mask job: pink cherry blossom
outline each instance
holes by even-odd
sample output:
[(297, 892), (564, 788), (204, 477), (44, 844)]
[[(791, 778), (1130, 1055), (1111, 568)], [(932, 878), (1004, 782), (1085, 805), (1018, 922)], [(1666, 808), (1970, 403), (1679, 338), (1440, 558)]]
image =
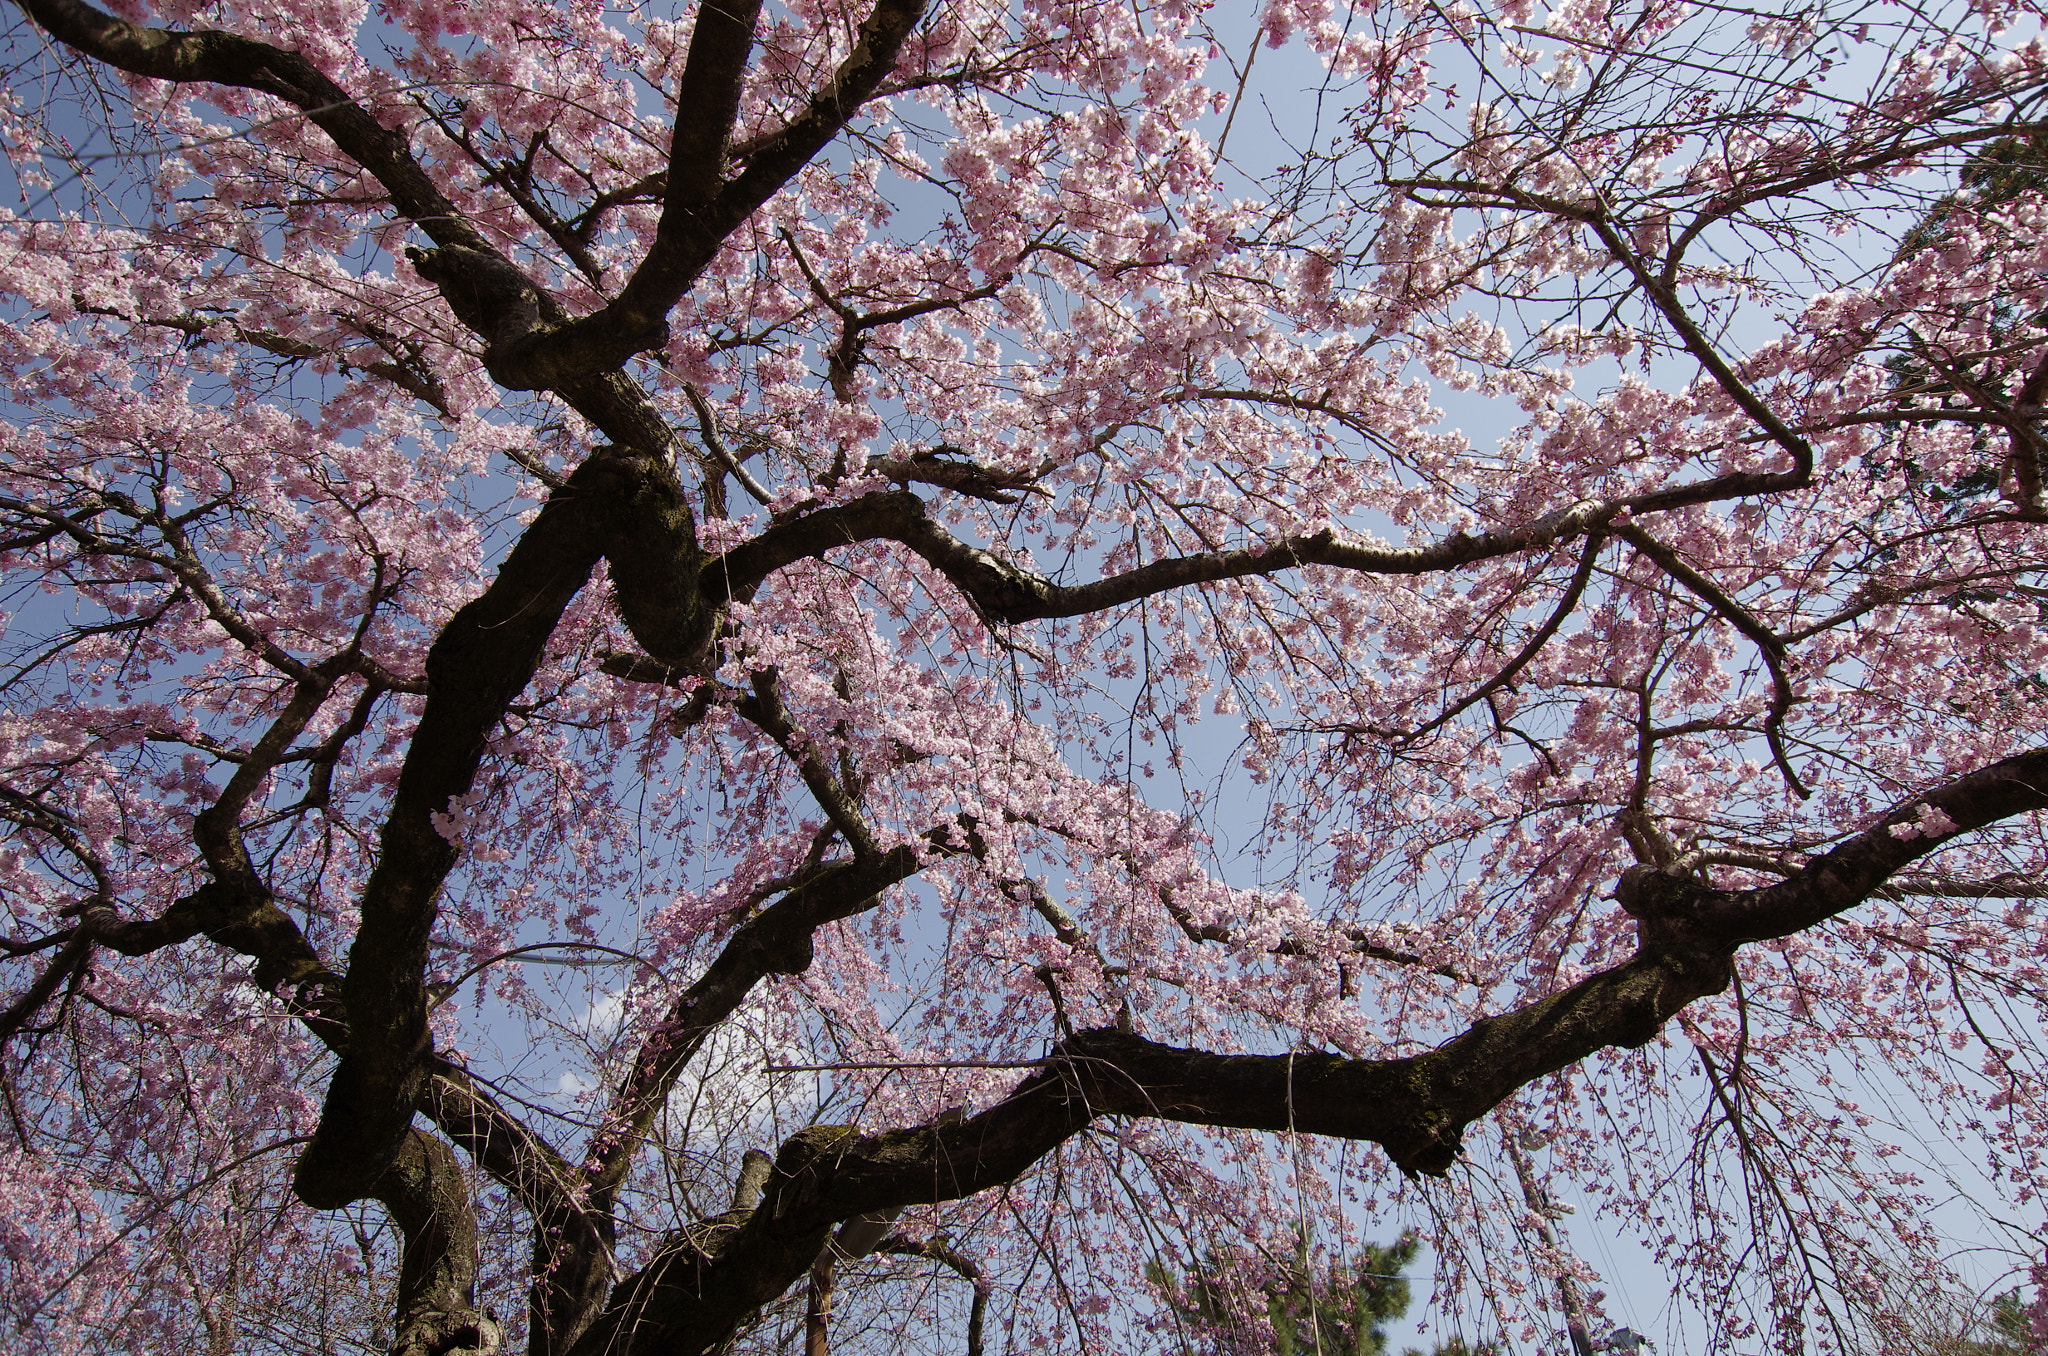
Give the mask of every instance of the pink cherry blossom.
[(1571, 1239), (1630, 1237), (1667, 1272), (1682, 1306), (1660, 1350), (1866, 1352), (1926, 1339), (1929, 1315), (2018, 1276), (2044, 1322), (2048, 807), (2048, 161), (2039, 16), (2013, 4), (1742, 15), (1663, 1), (1532, 6), (796, 0), (766, 8), (402, 0), (380, 5), (22, 0), (0, 120), (0, 556), (8, 576), (0, 733), (0, 1319), (21, 1351), (761, 1352), (777, 1348), (1189, 1352), (1272, 1335), (1191, 1331), (1184, 1278), (1233, 1257), (1247, 1301), (1304, 1247), (1324, 1261), (1413, 1224), (1431, 1244), (1434, 1322), (1524, 1349), (1630, 1324)]

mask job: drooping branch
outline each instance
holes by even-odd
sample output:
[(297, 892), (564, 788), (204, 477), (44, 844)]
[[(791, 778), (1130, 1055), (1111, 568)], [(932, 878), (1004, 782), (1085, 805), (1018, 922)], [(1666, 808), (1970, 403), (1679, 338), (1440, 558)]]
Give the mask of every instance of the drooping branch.
[[(278, 999), (331, 1049), (345, 1048), (347, 1023), (338, 992), (339, 979), (259, 881), (254, 888), (212, 880), (174, 902), (159, 918), (121, 919), (110, 896), (102, 894), (69, 911), (79, 917), (62, 954), (74, 967), (83, 964), (94, 945), (128, 956), (144, 956), (201, 935), (256, 962), (251, 980)], [(43, 993), (36, 1003), (46, 1001), (52, 989)]]
[(1813, 859), (1781, 881), (1749, 891), (1715, 890), (1641, 866), (1626, 872), (1617, 895), (1624, 907), (1648, 927), (1678, 935), (1712, 938), (1729, 945), (1787, 936), (1814, 926), (1877, 894), (1898, 871), (1960, 835), (2016, 815), (2048, 809), (2048, 748), (2013, 756), (1962, 776), (1902, 803), (1872, 826)]
[(736, 709), (769, 735), (796, 765), (808, 789), (858, 859), (871, 859), (880, 853), (873, 834), (854, 797), (827, 764), (814, 744), (794, 726), (793, 720), (781, 696), (777, 674), (771, 669), (752, 674), (753, 697), (736, 703)]
[(1773, 695), (1763, 723), (1763, 731), (1777, 767), (1793, 792), (1804, 800), (1810, 793), (1793, 769), (1783, 747), (1781, 736), (1782, 723), (1797, 698), (1787, 673), (1786, 642), (1746, 608), (1710, 580), (1686, 563), (1675, 551), (1632, 523), (1617, 526), (1612, 530), (1703, 602), (1755, 645), (1773, 681)]
[(212, 880), (177, 901), (158, 919), (121, 921), (108, 905), (86, 912), (81, 923), (97, 943), (125, 955), (140, 956), (203, 934), (218, 944), (257, 961), (252, 978), (257, 986), (304, 1010), (299, 1013), (330, 1045), (345, 1044), (343, 1014), (333, 991), (340, 979), (312, 946), (294, 920), (277, 906), (267, 889), (252, 893)]
[(452, 411), (443, 383), (420, 363), (415, 352), (412, 362), (398, 361), (395, 342), (372, 326), (346, 320), (393, 354), (392, 359), (357, 361), (345, 351), (330, 348), (265, 329), (246, 326), (232, 315), (192, 313), (164, 317), (131, 315), (112, 308), (73, 302), (80, 313), (111, 316), (138, 325), (170, 329), (198, 342), (226, 336), (276, 356), (300, 362), (328, 361), (343, 373), (361, 372), (391, 383), (442, 414), (449, 415)]
[[(1376, 1060), (1327, 1054), (1227, 1055), (1177, 1048), (1113, 1029), (1081, 1032), (1057, 1042), (1044, 1065), (1002, 1101), (974, 1116), (866, 1136), (849, 1127), (812, 1127), (784, 1144), (762, 1203), (741, 1221), (725, 1220), (714, 1240), (698, 1225), (688, 1229), (630, 1279), (576, 1348), (575, 1356), (605, 1352), (707, 1352), (813, 1266), (838, 1222), (904, 1207), (961, 1198), (1011, 1181), (1100, 1115), (1152, 1117), (1208, 1126), (1315, 1134), (1377, 1143), (1405, 1172), (1441, 1174), (1459, 1153), (1464, 1129), (1524, 1086), (1606, 1048), (1643, 1046), (1684, 1006), (1729, 985), (1735, 951), (1746, 941), (1784, 935), (1852, 907), (1883, 889), (1889, 875), (1962, 832), (2048, 805), (2048, 748), (2005, 760), (1916, 797), (1782, 882), (1748, 891), (1721, 891), (1647, 867), (1630, 868), (1617, 895), (1641, 922), (1639, 951), (1627, 961), (1549, 996), (1479, 1022), (1437, 1048), (1416, 1056)], [(1947, 816), (1954, 826), (1929, 831), (1927, 809)]]
[(1681, 343), (1733, 403), (1790, 456), (1793, 468), (1778, 475), (1784, 489), (1801, 488), (1811, 481), (1814, 459), (1812, 445), (1790, 427), (1740, 376), (1687, 311), (1677, 293), (1674, 280), (1680, 259), (1674, 254), (1661, 274), (1652, 275), (1646, 262), (1627, 244), (1616, 224), (1600, 211), (1581, 217), (1630, 275), (1679, 337)]
[(601, 1307), (614, 1277), (615, 1224), (610, 1215), (593, 1207), (586, 1197), (582, 1174), (521, 1121), (508, 1113), (464, 1070), (436, 1056), (428, 1059), (429, 1080), (423, 1106), (432, 1121), (485, 1172), (512, 1192), (532, 1220), (534, 1247), (529, 1283), (528, 1356), (550, 1356), (567, 1348)]
[[(538, 1336), (566, 1330), (571, 1338), (600, 1307), (612, 1278), (613, 1221), (587, 1204), (581, 1174), (524, 1124), (504, 1111), (463, 1069), (431, 1054), (425, 1061), (427, 1081), (421, 1107), (440, 1130), (494, 1180), (509, 1189), (534, 1220), (536, 1233), (535, 1306), (549, 1321), (531, 1328), (530, 1351), (553, 1351)], [(309, 944), (298, 927), (267, 895), (253, 901), (211, 882), (154, 919), (119, 921), (110, 906), (96, 906), (83, 912), (72, 946), (82, 952), (94, 943), (136, 957), (203, 935), (216, 943), (256, 959), (254, 982), (275, 994), (329, 1048), (341, 1054), (349, 1049), (348, 1016), (340, 1001), (339, 980)], [(370, 1193), (382, 1199), (389, 1183), (379, 1182)], [(412, 1154), (409, 1138), (399, 1154)]]
[(829, 1326), (837, 1269), (840, 1263), (864, 1257), (878, 1246), (899, 1214), (899, 1208), (858, 1216), (840, 1225), (812, 1266), (805, 1313), (805, 1356), (830, 1356)]
[[(347, 1015), (340, 1002), (338, 977), (291, 919), (267, 893), (253, 901), (214, 881), (178, 900), (157, 919), (121, 919), (111, 904), (97, 900), (78, 910), (79, 918), (53, 968), (75, 963), (97, 945), (130, 957), (144, 956), (200, 936), (255, 961), (252, 982), (277, 996), (321, 1042), (338, 1052), (348, 1049)], [(598, 1226), (576, 1205), (582, 1189), (578, 1174), (545, 1142), (500, 1108), (461, 1068), (430, 1057), (428, 1093), (422, 1108), (442, 1131), (535, 1216), (571, 1222), (568, 1236), (593, 1234)]]
[(80, 52), (130, 74), (174, 82), (202, 82), (247, 89), (273, 96), (299, 109), (328, 135), (337, 148), (383, 185), (397, 210), (438, 244), (471, 250), (502, 259), (490, 241), (476, 230), (419, 165), (403, 132), (385, 127), (342, 88), (299, 53), (239, 35), (213, 30), (182, 32), (129, 24), (78, 0), (17, 0), (24, 11), (58, 40)]
[[(976, 301), (993, 298), (1010, 282), (1011, 273), (998, 274), (982, 285), (953, 296), (930, 297), (871, 312), (863, 312), (835, 296), (804, 255), (794, 235), (787, 228), (779, 232), (814, 296), (840, 319), (841, 339), (828, 356), (828, 382), (840, 403), (852, 402), (855, 395), (852, 383), (866, 352), (866, 332), (898, 324), (944, 310), (960, 309)], [(1034, 251), (1029, 247), (1019, 257), (1020, 261)]]
[(1508, 686), (1554, 636), (1576, 608), (1592, 575), (1603, 541), (1601, 534), (1589, 533), (1573, 576), (1550, 614), (1513, 658), (1484, 682), (1421, 726), (1396, 736), (1405, 740), (1418, 739), (1441, 727), (1503, 687)]
[[(558, 329), (570, 320), (568, 312), (476, 228), (423, 169), (403, 130), (386, 128), (349, 93), (300, 54), (247, 37), (215, 30), (184, 32), (131, 25), (77, 0), (16, 0), (27, 13), (61, 42), (127, 73), (174, 82), (201, 82), (247, 89), (275, 97), (295, 107), (327, 134), (338, 150), (382, 184), (397, 212), (434, 242), (434, 249), (408, 251), (420, 276), (435, 284), (458, 319), (485, 340), (487, 366), (502, 383), (520, 385), (499, 371), (498, 360), (532, 342), (537, 331)], [(609, 359), (554, 373), (543, 385), (561, 388), (616, 367), (639, 345)]]
[[(429, 1055), (423, 1110), (482, 1170), (511, 1191), (533, 1218), (536, 1244), (529, 1351), (540, 1356), (562, 1348), (545, 1340), (555, 1333), (571, 1340), (600, 1308), (613, 1278), (613, 1223), (585, 1202), (580, 1175), (543, 1140), (505, 1111), (461, 1068)], [(367, 1193), (386, 1202), (407, 1237), (400, 1292), (400, 1353), (495, 1351), (500, 1331), (488, 1315), (449, 1299), (474, 1284), (474, 1221), (460, 1177), (442, 1143), (411, 1129), (392, 1165)], [(251, 902), (213, 882), (175, 904), (161, 919), (117, 922), (110, 907), (87, 911), (72, 944), (82, 956), (94, 941), (131, 956), (145, 954), (204, 932), (212, 941), (257, 959), (255, 982), (274, 993), (329, 1048), (343, 1054), (349, 1049), (348, 1017), (340, 1001), (338, 977), (321, 961), (292, 920), (267, 897)]]
[(193, 817), (193, 837), (219, 889), (231, 891), (255, 905), (269, 902), (269, 888), (249, 857), (243, 833), (242, 814), (286, 757), (291, 745), (326, 702), (341, 674), (347, 670), (349, 656), (345, 653), (308, 671), (308, 677), (294, 683), (284, 708), (247, 753), (235, 764), (235, 771), (213, 803)]
[(75, 930), (56, 955), (22, 995), (0, 1012), (0, 1048), (4, 1046), (32, 1020), (65, 983), (81, 972), (91, 956), (92, 938), (84, 928)]
[(985, 1315), (990, 1286), (980, 1267), (972, 1260), (937, 1237), (918, 1239), (895, 1233), (876, 1246), (876, 1252), (925, 1258), (945, 1266), (971, 1285), (973, 1291), (965, 1333), (965, 1356), (982, 1356)]
[(1811, 482), (1814, 460), (1812, 445), (1751, 389), (1686, 308), (1676, 288), (1683, 247), (1672, 249), (1660, 271), (1626, 241), (1627, 223), (1617, 221), (1601, 200), (1575, 201), (1529, 190), (1512, 183), (1482, 183), (1464, 180), (1421, 177), (1393, 181), (1392, 187), (1446, 191), (1469, 203), (1511, 207), (1574, 222), (1591, 231), (1651, 306), (1673, 330), (1682, 346), (1737, 408), (1750, 418), (1761, 432), (1785, 451), (1792, 461), (1791, 469), (1768, 474), (1771, 490), (1801, 489)]
[[(0, 495), (0, 511), (23, 519), (37, 541), (66, 537), (85, 555), (125, 559), (159, 569), (176, 578), (205, 607), (210, 618), (236, 642), (296, 683), (318, 682), (311, 666), (262, 633), (226, 596), (193, 547), (182, 518), (174, 518), (157, 508), (146, 508), (124, 492), (97, 489), (85, 495), (86, 505), (70, 510)], [(167, 549), (158, 549), (99, 529), (96, 521), (109, 510), (158, 530)]]
[(732, 475), (760, 505), (766, 506), (772, 500), (772, 493), (757, 480), (739, 457), (735, 456), (724, 442), (714, 413), (696, 383), (685, 383), (684, 391), (698, 420), (700, 440), (713, 459), (726, 472)]
[[(1363, 928), (1349, 928), (1342, 933), (1336, 948), (1351, 954), (1400, 966), (1418, 968), (1461, 984), (1475, 983), (1470, 977), (1445, 963), (1432, 964), (1425, 956), (1384, 945)], [(1226, 924), (1215, 922), (1198, 922), (1185, 906), (1174, 899), (1171, 889), (1161, 888), (1160, 902), (1184, 935), (1195, 944), (1216, 943), (1234, 946), (1238, 941), (1237, 930)], [(1284, 937), (1269, 947), (1272, 955), (1315, 957), (1331, 954), (1331, 946), (1319, 940), (1299, 937)]]

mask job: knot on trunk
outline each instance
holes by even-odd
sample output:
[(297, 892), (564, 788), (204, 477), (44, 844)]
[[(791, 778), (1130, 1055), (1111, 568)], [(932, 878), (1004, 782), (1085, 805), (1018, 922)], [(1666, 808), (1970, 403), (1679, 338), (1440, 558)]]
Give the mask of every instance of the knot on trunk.
[(1626, 868), (1616, 885), (1616, 900), (1627, 914), (1646, 922), (1663, 919), (1682, 909), (1699, 890), (1697, 884), (1682, 876), (1674, 875), (1657, 866), (1640, 864)]
[(706, 558), (696, 539), (693, 515), (680, 479), (666, 458), (633, 448), (599, 446), (570, 480), (578, 493), (593, 496), (611, 530), (603, 548), (612, 576), (615, 604), (634, 639), (646, 654), (673, 672), (703, 676), (711, 671), (720, 610), (705, 598), (699, 583)]
[(805, 1212), (816, 1204), (825, 1179), (829, 1177), (844, 1151), (861, 1140), (861, 1131), (852, 1125), (813, 1125), (789, 1138), (778, 1152), (762, 1203), (774, 1220)]
[(391, 1356), (495, 1356), (503, 1350), (503, 1329), (492, 1314), (485, 1312), (446, 1313), (430, 1310), (409, 1315), (402, 1324), (400, 1335), (391, 1349)]
[(526, 273), (501, 256), (462, 246), (452, 245), (433, 249), (407, 249), (407, 256), (420, 276), (435, 285), (459, 320), (489, 344), (485, 365), (499, 381), (497, 358), (501, 351), (512, 352), (541, 330), (546, 299)]
[(1638, 920), (1640, 943), (1644, 950), (1720, 953), (1727, 944), (1704, 927), (1699, 903), (1712, 892), (1695, 880), (1654, 865), (1636, 865), (1625, 869), (1617, 883), (1615, 897), (1623, 910)]

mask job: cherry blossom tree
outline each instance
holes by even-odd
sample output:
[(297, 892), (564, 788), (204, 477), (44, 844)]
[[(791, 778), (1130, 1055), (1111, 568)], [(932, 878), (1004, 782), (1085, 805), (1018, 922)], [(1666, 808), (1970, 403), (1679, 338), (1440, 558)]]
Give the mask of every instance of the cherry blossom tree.
[(1171, 1279), (1230, 1256), (1249, 1295), (1400, 1216), (1425, 1224), (1446, 1304), (1526, 1350), (1583, 1277), (1505, 1153), (1670, 1269), (1715, 1350), (1843, 1350), (1862, 1340), (1898, 1260), (1940, 1274), (1963, 1189), (2020, 1280), (2048, 1281), (2041, 1221), (2048, 686), (2043, 399), (2048, 390), (2047, 59), (2032, 6), (1820, 2), (1774, 13), (1660, 0), (1356, 5), (1290, 0), (1230, 13), (1172, 0), (315, 3), (17, 0), (0, 132), (12, 171), (0, 256), (0, 538), (9, 584), (1, 742), (1, 1310), (14, 1350), (692, 1353), (745, 1349), (1181, 1350)]

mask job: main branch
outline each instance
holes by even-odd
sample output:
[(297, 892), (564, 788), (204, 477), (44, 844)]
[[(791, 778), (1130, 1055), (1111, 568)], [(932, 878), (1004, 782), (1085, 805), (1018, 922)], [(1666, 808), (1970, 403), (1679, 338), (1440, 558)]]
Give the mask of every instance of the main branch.
[(1377, 1143), (1404, 1172), (1442, 1175), (1454, 1163), (1466, 1127), (1529, 1083), (1610, 1047), (1642, 1047), (1685, 1005), (1728, 986), (1739, 945), (1811, 926), (1872, 896), (1897, 871), (1967, 830), (2048, 806), (2048, 748), (1969, 773), (1902, 805), (1783, 882), (1752, 890), (1723, 891), (1641, 866), (1628, 871), (1617, 894), (1641, 923), (1638, 951), (1628, 960), (1557, 993), (1479, 1022), (1433, 1051), (1374, 1061), (1327, 1054), (1224, 1055), (1169, 1046), (1118, 1030), (1082, 1031), (1055, 1044), (1043, 1066), (1000, 1102), (974, 1116), (868, 1135), (846, 1126), (813, 1126), (783, 1146), (760, 1204), (686, 1227), (626, 1282), (572, 1353), (704, 1353), (718, 1349), (742, 1322), (808, 1272), (838, 1222), (967, 1196), (1007, 1184), (1099, 1116), (1153, 1117), (1207, 1126), (1317, 1134)]

